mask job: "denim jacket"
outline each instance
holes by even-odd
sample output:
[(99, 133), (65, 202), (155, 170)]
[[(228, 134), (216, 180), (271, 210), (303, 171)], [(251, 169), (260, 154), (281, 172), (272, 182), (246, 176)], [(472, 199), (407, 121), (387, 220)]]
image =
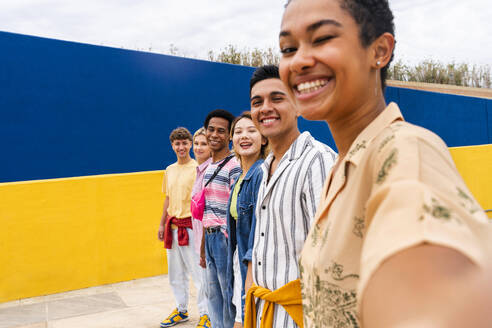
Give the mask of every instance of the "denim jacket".
[(240, 187), (237, 202), (237, 211), (238, 215), (237, 222), (230, 214), (230, 205), (233, 192), (235, 186), (238, 181), (239, 175), (232, 187), (227, 208), (227, 223), (228, 243), (227, 266), (228, 288), (227, 294), (229, 303), (234, 315), (235, 312), (232, 303), (234, 277), (233, 274), (233, 256), (237, 245), (243, 287), (241, 292), (244, 308), (244, 283), (246, 278), (248, 263), (252, 258), (252, 252), (254, 240), (254, 235), (256, 223), (255, 209), (258, 192), (262, 179), (263, 174), (260, 166), (263, 162), (263, 159), (258, 159), (252, 166), (244, 177)]

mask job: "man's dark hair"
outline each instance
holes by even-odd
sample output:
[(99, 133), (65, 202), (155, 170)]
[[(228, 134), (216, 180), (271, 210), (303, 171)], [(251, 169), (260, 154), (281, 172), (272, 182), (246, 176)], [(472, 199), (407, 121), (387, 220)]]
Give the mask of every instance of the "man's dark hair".
[[(394, 17), (389, 5), (388, 0), (338, 0), (342, 9), (346, 10), (353, 18), (358, 26), (359, 30), (359, 38), (363, 47), (366, 48), (375, 40), (380, 36), (386, 32), (395, 35), (394, 26)], [(380, 70), (382, 88), (384, 89), (386, 85), (387, 71), (394, 56), (394, 50), (391, 58), (387, 65)], [(286, 7), (287, 7), (292, 0), (288, 0)]]
[(264, 80), (273, 78), (280, 79), (279, 70), (278, 66), (272, 65), (263, 65), (265, 66), (258, 67), (254, 72), (251, 78), (250, 79), (250, 94), (251, 96), (251, 91), (254, 85), (259, 82)]
[(233, 114), (226, 110), (221, 109), (217, 109), (210, 112), (205, 119), (204, 124), (205, 129), (207, 129), (209, 124), (209, 122), (212, 118), (217, 117), (222, 118), (228, 121), (229, 122), (228, 129), (228, 133), (230, 134), (231, 125), (235, 118)]

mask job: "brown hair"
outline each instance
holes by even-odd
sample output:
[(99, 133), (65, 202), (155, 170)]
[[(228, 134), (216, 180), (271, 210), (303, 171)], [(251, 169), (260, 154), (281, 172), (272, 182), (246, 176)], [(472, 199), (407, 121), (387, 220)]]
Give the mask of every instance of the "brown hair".
[[(234, 134), (234, 131), (235, 127), (238, 121), (244, 118), (246, 118), (252, 121), (251, 111), (244, 111), (243, 113), (235, 118), (231, 125), (231, 133), (230, 135), (232, 140), (232, 138)], [(269, 150), (268, 143), (268, 139), (262, 135), (262, 138), (266, 140), (266, 141), (265, 145), (261, 145), (260, 156), (260, 158), (265, 159), (268, 154)], [(239, 158), (239, 155), (235, 155), (238, 156)]]
[(172, 131), (169, 138), (171, 143), (176, 140), (185, 140), (187, 139), (191, 141), (192, 142), (193, 141), (192, 136), (188, 129), (187, 129), (183, 127), (178, 127)]

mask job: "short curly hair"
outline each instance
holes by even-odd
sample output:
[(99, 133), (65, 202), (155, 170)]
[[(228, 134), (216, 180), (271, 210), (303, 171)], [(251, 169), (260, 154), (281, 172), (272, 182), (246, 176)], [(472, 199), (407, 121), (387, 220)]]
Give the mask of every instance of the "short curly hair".
[[(338, 0), (341, 8), (347, 11), (355, 21), (359, 28), (359, 38), (363, 47), (366, 48), (381, 35), (387, 32), (395, 36), (394, 17), (389, 5), (388, 0)], [(380, 70), (382, 88), (384, 89), (386, 85), (387, 71), (394, 56), (394, 51), (387, 65)], [(294, 0), (289, 0), (284, 7), (286, 7)]]
[(192, 141), (192, 136), (188, 129), (187, 129), (183, 127), (178, 127), (172, 131), (169, 137), (171, 143), (172, 143), (176, 140), (188, 140)]
[(221, 118), (227, 120), (229, 123), (228, 131), (230, 134), (231, 125), (235, 118), (233, 114), (226, 110), (220, 109), (216, 109), (210, 112), (209, 112), (204, 122), (204, 128), (208, 130), (208, 126), (211, 119), (215, 117)]

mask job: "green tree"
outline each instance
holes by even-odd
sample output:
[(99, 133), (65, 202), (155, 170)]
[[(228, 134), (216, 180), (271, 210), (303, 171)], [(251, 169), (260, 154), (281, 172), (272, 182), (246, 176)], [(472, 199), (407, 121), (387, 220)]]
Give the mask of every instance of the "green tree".
[(223, 49), (222, 49), (216, 53), (212, 50), (209, 50), (208, 55), (208, 59), (211, 61), (250, 66), (257, 67), (268, 64), (272, 64), (279, 65), (280, 57), (277, 51), (270, 47), (266, 49), (255, 48), (251, 50), (247, 48), (240, 50), (235, 46), (230, 44)]
[(400, 60), (392, 63), (388, 70), (388, 79), (393, 80), (401, 81), (420, 82), (442, 84), (446, 84), (469, 87), (484, 88), (491, 88), (492, 71), (489, 65), (471, 65), (464, 63), (457, 63), (453, 62), (445, 64), (435, 60), (426, 59), (413, 66), (407, 65)]
[[(492, 88), (492, 73), (489, 65), (470, 65), (466, 63), (458, 63), (454, 62), (446, 63), (430, 59), (425, 59), (414, 65), (405, 64), (401, 59), (392, 63), (388, 69), (388, 79), (400, 81), (420, 82), (442, 84), (447, 84), (467, 87), (488, 88)], [(207, 58), (211, 61), (241, 65), (257, 67), (268, 64), (278, 65), (280, 61), (280, 56), (279, 51), (271, 47), (264, 49), (258, 48), (250, 49), (246, 48), (240, 49), (233, 44), (229, 44), (224, 48), (218, 51), (209, 50)], [(177, 56), (184, 56), (175, 45), (170, 44), (169, 50), (169, 54)]]

